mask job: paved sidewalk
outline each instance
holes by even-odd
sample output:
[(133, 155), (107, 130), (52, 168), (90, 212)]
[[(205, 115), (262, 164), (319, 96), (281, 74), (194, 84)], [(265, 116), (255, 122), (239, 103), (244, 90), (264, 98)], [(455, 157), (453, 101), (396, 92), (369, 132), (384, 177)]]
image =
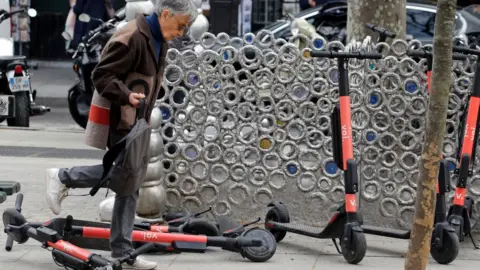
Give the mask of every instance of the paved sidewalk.
[[(403, 269), (404, 257), (409, 241), (367, 236), (368, 251), (364, 260), (358, 265), (348, 265), (337, 252), (331, 241), (309, 238), (288, 233), (286, 239), (278, 244), (277, 251), (274, 257), (266, 263), (253, 263), (237, 254), (213, 248), (202, 254), (146, 255), (159, 263), (158, 269), (181, 270), (193, 269), (198, 270), (224, 269), (233, 270), (275, 270), (334, 269), (338, 270), (355, 269), (381, 270), (390, 269)], [(27, 219), (33, 221), (44, 221), (53, 217), (44, 199), (44, 170), (51, 167), (68, 167), (76, 165), (90, 165), (97, 164), (100, 160), (90, 159), (0, 156), (0, 180), (18, 180), (22, 185), (22, 192), (25, 196), (22, 211)], [(37, 142), (36, 147), (53, 147), (77, 149), (83, 149), (82, 133), (61, 133), (50, 130), (33, 131), (0, 129), (0, 149), (6, 145), (25, 146), (31, 146), (28, 137)], [(55, 265), (49, 252), (41, 248), (39, 244), (33, 240), (29, 240), (26, 244), (15, 244), (11, 252), (7, 252), (2, 248), (0, 252), (0, 270), (6, 269), (25, 270), (40, 270), (63, 269)], [(87, 196), (81, 197), (69, 197), (64, 201), (61, 216), (64, 217), (69, 214), (78, 219), (85, 219), (98, 221), (98, 203), (104, 199), (105, 191), (101, 191), (94, 197)], [(428, 269), (450, 269), (475, 270), (479, 268), (480, 262), (480, 251), (474, 250), (468, 238), (462, 245), (461, 253), (455, 261), (449, 266), (442, 266), (431, 260)], [(0, 212), (14, 205), (15, 197), (9, 197), (7, 201), (0, 205)], [(74, 195), (86, 194), (89, 190), (73, 190)], [(4, 244), (7, 236), (0, 232), (0, 245)]]
[(64, 108), (68, 107), (67, 99), (68, 91), (77, 81), (77, 77), (72, 67), (49, 67), (41, 66), (36, 70), (31, 69), (32, 76), (31, 80), (32, 88), (37, 90), (36, 104), (43, 105), (55, 108)]

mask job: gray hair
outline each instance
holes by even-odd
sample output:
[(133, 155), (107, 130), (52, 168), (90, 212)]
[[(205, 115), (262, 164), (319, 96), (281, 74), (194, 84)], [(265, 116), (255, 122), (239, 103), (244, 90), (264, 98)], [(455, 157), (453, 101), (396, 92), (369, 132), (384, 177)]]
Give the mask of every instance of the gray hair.
[(155, 12), (159, 15), (165, 10), (169, 10), (172, 14), (179, 15), (185, 15), (189, 17), (190, 19), (190, 23), (193, 23), (196, 19), (198, 15), (198, 12), (196, 7), (194, 3), (190, 0), (156, 0), (155, 7)]

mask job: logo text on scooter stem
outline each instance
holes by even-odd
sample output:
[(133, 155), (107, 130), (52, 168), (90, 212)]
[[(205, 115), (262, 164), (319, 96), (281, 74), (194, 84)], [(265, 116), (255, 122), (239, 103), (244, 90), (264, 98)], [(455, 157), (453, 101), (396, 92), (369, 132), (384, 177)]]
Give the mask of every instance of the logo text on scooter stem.
[(468, 138), (471, 141), (473, 141), (475, 136), (475, 126), (472, 127), (468, 125), (468, 122), (465, 127), (465, 131), (464, 140)]
[(350, 138), (350, 136), (351, 130), (348, 130), (346, 125), (342, 125), (341, 130), (342, 137), (342, 141)]
[(466, 193), (466, 189), (464, 188), (457, 188), (455, 193), (454, 196), (454, 204), (457, 205), (463, 206), (464, 204)]
[(143, 239), (158, 239), (158, 237), (156, 233), (154, 232), (142, 232)]

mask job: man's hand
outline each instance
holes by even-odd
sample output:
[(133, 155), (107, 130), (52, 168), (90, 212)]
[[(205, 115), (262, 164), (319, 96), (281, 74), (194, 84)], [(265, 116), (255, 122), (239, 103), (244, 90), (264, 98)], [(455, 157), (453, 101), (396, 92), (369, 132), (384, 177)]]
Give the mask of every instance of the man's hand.
[(131, 93), (129, 96), (129, 103), (134, 107), (138, 108), (140, 105), (140, 99), (141, 99), (145, 98), (145, 95), (140, 93)]
[(316, 6), (316, 4), (315, 0), (308, 0), (309, 3), (311, 7), (312, 7)]

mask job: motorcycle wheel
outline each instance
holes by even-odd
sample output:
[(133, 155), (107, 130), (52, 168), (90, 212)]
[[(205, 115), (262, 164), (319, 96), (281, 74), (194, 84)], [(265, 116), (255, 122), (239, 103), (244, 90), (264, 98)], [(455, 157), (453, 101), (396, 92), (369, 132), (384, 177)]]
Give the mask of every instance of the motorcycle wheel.
[(8, 118), (7, 121), (8, 126), (17, 127), (29, 127), (30, 113), (30, 103), (28, 93), (22, 92), (18, 92), (20, 93), (15, 93), (15, 118)]
[(80, 83), (76, 85), (69, 91), (68, 96), (69, 110), (72, 117), (76, 123), (80, 126), (85, 129), (87, 125), (89, 112), (92, 96), (85, 93)]

